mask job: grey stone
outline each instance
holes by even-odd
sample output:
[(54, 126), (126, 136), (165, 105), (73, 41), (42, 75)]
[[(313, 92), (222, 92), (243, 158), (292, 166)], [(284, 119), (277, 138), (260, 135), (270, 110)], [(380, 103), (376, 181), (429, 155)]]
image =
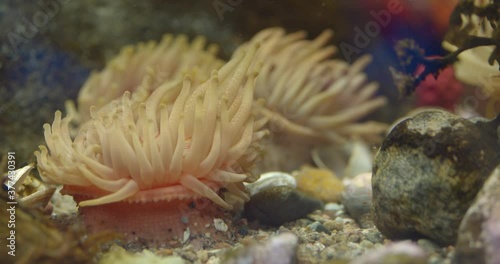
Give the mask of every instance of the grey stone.
[(320, 222), (316, 221), (312, 223), (307, 226), (313, 231), (316, 232), (322, 232), (327, 234), (331, 234), (330, 230), (329, 230), (323, 225)]
[(459, 233), (456, 246), (455, 256), (453, 260), (455, 264), (475, 263), (479, 264), (484, 263), (500, 263), (500, 254), (498, 250), (500, 249), (500, 167), (499, 165), (488, 179), (476, 198), (474, 202), (465, 215), (459, 229)]
[(475, 123), (442, 110), (432, 110), (423, 112), (396, 125), (387, 136), (375, 158), (372, 181), (374, 221), (378, 229), (388, 238), (399, 239), (427, 237), (442, 245), (450, 245), (455, 243), (459, 225), (465, 213), (487, 178), (500, 161), (500, 148), (497, 131), (500, 120), (500, 116), (489, 122), (479, 121)]

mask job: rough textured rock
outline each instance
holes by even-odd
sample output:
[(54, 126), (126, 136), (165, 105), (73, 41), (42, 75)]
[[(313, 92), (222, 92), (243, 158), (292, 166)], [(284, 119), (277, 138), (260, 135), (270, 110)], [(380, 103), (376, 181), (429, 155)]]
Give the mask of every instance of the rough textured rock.
[(288, 186), (278, 186), (265, 189), (251, 197), (250, 201), (245, 206), (244, 216), (251, 220), (257, 220), (261, 223), (267, 225), (278, 226), (286, 222), (292, 221), (305, 216), (315, 210), (322, 208), (322, 203), (318, 200), (306, 196), (300, 193), (293, 188)]
[(457, 241), (455, 257), (453, 262), (457, 264), (474, 263), (500, 263), (500, 254), (498, 250), (500, 247), (500, 167), (499, 165), (488, 179), (476, 198), (474, 202), (465, 215), (459, 229), (459, 233)]
[(389, 238), (400, 239), (424, 236), (444, 245), (455, 244), (459, 223), (487, 178), (500, 161), (500, 147), (497, 130), (500, 120), (500, 116), (493, 121), (479, 120), (473, 122), (440, 110), (430, 110), (403, 121), (394, 127), (386, 138), (375, 158), (372, 181), (374, 221), (379, 230)]

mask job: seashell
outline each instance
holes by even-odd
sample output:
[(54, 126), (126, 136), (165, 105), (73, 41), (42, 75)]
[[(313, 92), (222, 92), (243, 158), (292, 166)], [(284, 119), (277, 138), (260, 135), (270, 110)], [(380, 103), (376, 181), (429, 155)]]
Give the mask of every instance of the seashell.
[(29, 164), (12, 172), (9, 172), (4, 181), (4, 184), (9, 190), (12, 189), (16, 192), (16, 198), (25, 206), (31, 208), (45, 208), (51, 199), (56, 189), (55, 187), (49, 187), (30, 174), (34, 166), (33, 164)]
[(297, 182), (295, 178), (291, 175), (287, 173), (283, 172), (276, 171), (274, 172), (269, 172), (262, 174), (258, 180), (252, 183), (244, 183), (250, 193), (251, 196), (261, 191), (270, 187), (283, 186), (288, 186), (293, 188), (297, 188)]
[(34, 193), (20, 199), (20, 200), (25, 206), (33, 208), (44, 208), (48, 204), (57, 188), (51, 187), (46, 189), (42, 189)]
[(15, 190), (19, 190), (20, 186), (24, 181), (34, 167), (31, 163), (27, 165), (14, 171), (9, 171), (4, 177), (3, 184), (7, 186), (8, 188), (13, 186)]

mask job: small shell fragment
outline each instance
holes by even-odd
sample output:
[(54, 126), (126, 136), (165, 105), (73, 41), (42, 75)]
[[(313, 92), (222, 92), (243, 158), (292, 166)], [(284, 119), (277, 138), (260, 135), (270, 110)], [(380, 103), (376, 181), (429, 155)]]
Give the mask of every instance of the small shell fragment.
[(7, 173), (5, 181), (2, 183), (8, 187), (14, 187), (15, 190), (19, 189), (20, 185), (24, 182), (25, 178), (29, 175), (31, 171), (34, 167), (31, 163), (27, 165), (14, 171), (10, 171)]
[(245, 184), (250, 193), (251, 196), (261, 191), (270, 187), (284, 186), (288, 186), (293, 188), (297, 188), (297, 183), (295, 178), (291, 175), (287, 173), (283, 172), (276, 171), (274, 172), (269, 172), (262, 174), (258, 180), (252, 183)]
[(219, 231), (224, 232), (228, 231), (228, 227), (222, 219), (218, 218), (214, 218), (213, 220), (215, 229)]

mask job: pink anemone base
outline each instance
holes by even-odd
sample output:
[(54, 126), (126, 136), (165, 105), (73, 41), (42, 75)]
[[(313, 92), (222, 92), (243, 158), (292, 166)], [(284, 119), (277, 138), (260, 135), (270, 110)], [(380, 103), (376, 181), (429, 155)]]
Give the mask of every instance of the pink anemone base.
[[(97, 233), (105, 231), (112, 231), (123, 235), (124, 241), (155, 247), (165, 247), (175, 242), (189, 243), (189, 240), (204, 235), (214, 235), (217, 231), (214, 226), (214, 218), (223, 218), (226, 224), (230, 224), (225, 210), (208, 199), (190, 196), (190, 197), (156, 201), (151, 200), (135, 201), (125, 201), (93, 206), (80, 207), (79, 212), (82, 217), (89, 234)], [(77, 203), (93, 198), (96, 190), (92, 188), (66, 185), (62, 190), (64, 194), (72, 195)]]

